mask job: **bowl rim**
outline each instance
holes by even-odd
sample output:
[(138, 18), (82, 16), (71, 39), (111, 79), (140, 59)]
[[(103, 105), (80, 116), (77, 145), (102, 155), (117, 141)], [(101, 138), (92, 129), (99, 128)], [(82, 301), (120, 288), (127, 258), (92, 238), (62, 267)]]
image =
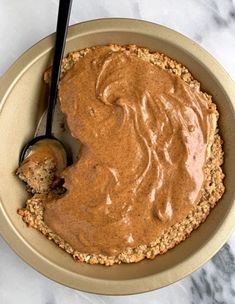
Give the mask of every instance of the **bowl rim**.
[[(14, 251), (27, 263), (36, 270), (52, 280), (72, 288), (88, 292), (109, 295), (123, 295), (140, 293), (160, 288), (175, 282), (183, 278), (197, 269), (207, 261), (220, 249), (234, 229), (235, 204), (232, 206), (220, 228), (220, 233), (215, 233), (205, 246), (201, 247), (194, 254), (178, 264), (171, 269), (171, 276), (169, 277), (166, 270), (158, 274), (136, 279), (120, 280), (108, 280), (89, 278), (85, 276), (73, 273), (51, 262), (41, 255), (31, 247), (15, 228), (13, 224), (6, 214), (0, 196), (0, 233)], [(104, 18), (75, 24), (69, 27), (68, 36), (67, 41), (89, 33), (121, 31), (126, 32), (140, 33), (165, 40), (173, 43), (185, 51), (189, 52), (205, 65), (208, 70), (216, 77), (231, 100), (235, 100), (235, 87), (233, 81), (221, 65), (206, 51), (196, 43), (183, 35), (167, 27), (150, 22), (136, 19), (124, 18)], [(51, 48), (52, 50), (55, 34), (51, 34), (35, 44), (20, 56), (0, 79), (0, 115), (8, 96), (14, 85), (25, 71), (44, 54)], [(206, 257), (202, 252), (207, 252)], [(182, 271), (179, 273), (179, 267)]]

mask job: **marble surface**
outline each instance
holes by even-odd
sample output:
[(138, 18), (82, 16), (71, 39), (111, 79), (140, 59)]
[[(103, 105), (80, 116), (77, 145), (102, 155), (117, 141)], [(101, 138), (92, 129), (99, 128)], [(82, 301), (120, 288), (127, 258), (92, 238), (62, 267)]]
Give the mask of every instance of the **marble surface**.
[[(168, 303), (193, 304), (203, 303), (210, 304), (235, 304), (235, 232), (225, 245), (212, 259), (196, 272), (182, 280), (163, 289), (139, 295), (120, 297), (93, 295), (69, 289), (46, 278), (28, 266), (12, 251), (4, 241), (0, 238), (0, 304), (7, 304), (23, 303), (28, 304), (60, 304), (69, 303), (73, 304), (102, 303), (118, 304), (123, 303), (155, 303), (164, 304)], [(196, 41), (216, 57), (235, 81), (235, 0), (133, 0), (74, 0), (70, 24), (86, 20), (104, 17), (127, 17), (143, 19), (165, 25), (182, 33)], [(51, 33), (55, 30), (58, 0), (0, 0), (0, 77), (20, 54), (40, 39)]]

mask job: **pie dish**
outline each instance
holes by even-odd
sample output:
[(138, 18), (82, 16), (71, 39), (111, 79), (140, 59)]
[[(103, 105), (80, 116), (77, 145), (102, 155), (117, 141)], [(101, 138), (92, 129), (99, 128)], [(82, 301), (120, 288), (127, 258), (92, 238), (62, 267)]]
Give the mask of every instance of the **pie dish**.
[(33, 136), (35, 129), (45, 109), (45, 88), (42, 80), (39, 76), (50, 64), (54, 36), (47, 37), (23, 55), (10, 69), (1, 80), (0, 94), (1, 98), (0, 128), (1, 156), (0, 169), (3, 182), (0, 186), (1, 209), (0, 218), (1, 233), (18, 255), (43, 274), (65, 285), (85, 291), (106, 294), (132, 294), (151, 290), (165, 286), (178, 280), (195, 270), (208, 260), (224, 243), (233, 229), (235, 212), (234, 201), (234, 173), (233, 169), (235, 153), (234, 106), (235, 94), (234, 85), (232, 81), (223, 69), (209, 54), (187, 38), (173, 31), (161, 26), (137, 20), (117, 19), (109, 19), (92, 21), (72, 26), (69, 31), (66, 53), (95, 45), (113, 43), (142, 45), (153, 51), (159, 51), (164, 53), (187, 66), (194, 76), (202, 85), (204, 90), (213, 96), (218, 107), (220, 115), (219, 125), (224, 142), (225, 162), (223, 168), (226, 177), (224, 181), (226, 190), (219, 204), (211, 213), (207, 221), (184, 242), (172, 250), (152, 261), (144, 261), (131, 265), (120, 265), (107, 268), (100, 266), (75, 264), (71, 258), (62, 251), (54, 249), (55, 245), (45, 239), (33, 229), (28, 229), (16, 213), (16, 209), (23, 207), (24, 203), (27, 198), (23, 184), (13, 175), (17, 166), (19, 153), (24, 143)]
[[(224, 192), (222, 164), (223, 160), (222, 141), (217, 124), (219, 113), (211, 97), (200, 90), (200, 83), (194, 79), (186, 67), (163, 54), (133, 45), (108, 45), (89, 48), (68, 54), (63, 60), (61, 80), (59, 87), (58, 107), (65, 113), (64, 124), (80, 146), (79, 156), (72, 165), (61, 172), (61, 187), (58, 187), (57, 166), (64, 161), (53, 155), (48, 141), (46, 146), (41, 146), (25, 160), (18, 170), (19, 177), (31, 188), (30, 192), (36, 193), (26, 202), (26, 207), (18, 210), (26, 224), (36, 229), (73, 257), (75, 261), (109, 266), (122, 263), (136, 263), (146, 258), (153, 259), (158, 255), (163, 254), (183, 241), (206, 220), (210, 212), (218, 203)], [(45, 81), (49, 84), (51, 72), (50, 67), (44, 74)]]

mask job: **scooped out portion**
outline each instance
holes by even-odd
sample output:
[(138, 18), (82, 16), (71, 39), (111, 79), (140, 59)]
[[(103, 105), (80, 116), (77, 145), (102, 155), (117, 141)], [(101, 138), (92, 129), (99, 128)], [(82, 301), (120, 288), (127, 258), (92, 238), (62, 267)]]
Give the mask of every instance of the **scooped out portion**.
[[(93, 264), (99, 263), (109, 265), (122, 262), (136, 262), (144, 258), (151, 258), (170, 249), (183, 240), (206, 218), (210, 210), (223, 194), (223, 174), (220, 166), (223, 162), (220, 136), (217, 133), (218, 112), (210, 96), (200, 91), (199, 85), (192, 77), (188, 70), (162, 54), (156, 53), (152, 54), (147, 50), (132, 46), (100, 46), (69, 54), (64, 61), (63, 77), (59, 87), (59, 95), (61, 110), (66, 115), (67, 123), (72, 135), (82, 144), (78, 160), (58, 174), (63, 178), (66, 191), (63, 195), (50, 196), (53, 181), (50, 186), (44, 184), (43, 188), (48, 195), (37, 195), (27, 202), (26, 209), (19, 211), (25, 221), (53, 240), (76, 259)], [(54, 183), (58, 175), (54, 173)]]
[(20, 179), (24, 181), (27, 185), (29, 191), (33, 193), (47, 193), (58, 186), (62, 182), (60, 174), (66, 166), (66, 156), (65, 152), (59, 142), (55, 140), (51, 139), (44, 139), (39, 141), (31, 147), (28, 154), (23, 162), (16, 172)]

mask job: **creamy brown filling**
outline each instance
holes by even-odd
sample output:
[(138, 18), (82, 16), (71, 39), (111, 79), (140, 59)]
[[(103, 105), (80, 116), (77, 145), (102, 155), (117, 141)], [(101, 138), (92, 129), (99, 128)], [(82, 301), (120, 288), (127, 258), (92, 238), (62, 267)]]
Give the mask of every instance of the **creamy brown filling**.
[(60, 83), (59, 93), (62, 111), (66, 114), (69, 127), (74, 137), (80, 140), (82, 147), (78, 161), (63, 172), (67, 193), (58, 199), (47, 202), (45, 206), (44, 220), (48, 226), (80, 252), (116, 255), (127, 248), (149, 243), (157, 238), (166, 229), (186, 216), (199, 199), (204, 179), (203, 168), (206, 158), (208, 142), (211, 137), (211, 113), (206, 97), (197, 89), (191, 87), (179, 78), (125, 51), (111, 51), (109, 47), (98, 47), (91, 50), (70, 69)]

